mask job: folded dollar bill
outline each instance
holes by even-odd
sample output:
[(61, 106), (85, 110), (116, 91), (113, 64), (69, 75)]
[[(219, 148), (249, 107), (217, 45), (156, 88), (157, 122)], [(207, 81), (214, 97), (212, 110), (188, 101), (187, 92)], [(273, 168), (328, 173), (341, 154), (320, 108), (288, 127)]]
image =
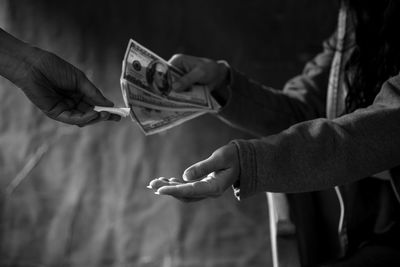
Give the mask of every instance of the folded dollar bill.
[(217, 111), (220, 107), (210, 94), (207, 86), (201, 85), (195, 85), (184, 92), (176, 92), (172, 90), (172, 84), (183, 75), (182, 71), (171, 65), (166, 61), (138, 43), (131, 39), (129, 43), (122, 63), (121, 88), (123, 97), (126, 107), (130, 109), (131, 118), (135, 121), (146, 135), (154, 134), (171, 128), (189, 120), (204, 114)]
[(118, 115), (122, 117), (126, 117), (129, 116), (130, 112), (130, 108), (118, 107), (108, 107), (100, 106), (96, 106), (95, 105), (94, 110), (98, 112), (105, 111)]

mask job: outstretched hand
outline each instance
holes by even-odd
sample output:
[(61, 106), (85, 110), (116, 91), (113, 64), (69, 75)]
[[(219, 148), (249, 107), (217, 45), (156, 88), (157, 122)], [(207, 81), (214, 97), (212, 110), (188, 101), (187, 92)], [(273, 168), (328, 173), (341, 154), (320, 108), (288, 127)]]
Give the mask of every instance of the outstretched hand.
[(219, 197), (228, 188), (238, 180), (240, 170), (238, 154), (236, 146), (233, 144), (229, 144), (218, 149), (208, 158), (193, 165), (187, 169), (185, 171), (182, 177), (183, 179), (172, 178), (168, 179), (163, 177), (152, 180), (148, 187), (154, 189), (156, 194), (169, 195), (186, 202), (191, 201), (196, 201), (210, 197)]
[(106, 112), (97, 112), (93, 110), (94, 105), (112, 107), (113, 103), (104, 97), (100, 90), (95, 87), (88, 79), (83, 72), (79, 70), (72, 65), (55, 55), (37, 48), (35, 48), (32, 57), (34, 61), (23, 78), (17, 80), (16, 83), (24, 92), (31, 101), (49, 117), (55, 120), (74, 125), (83, 126), (106, 120), (120, 121), (120, 116)]

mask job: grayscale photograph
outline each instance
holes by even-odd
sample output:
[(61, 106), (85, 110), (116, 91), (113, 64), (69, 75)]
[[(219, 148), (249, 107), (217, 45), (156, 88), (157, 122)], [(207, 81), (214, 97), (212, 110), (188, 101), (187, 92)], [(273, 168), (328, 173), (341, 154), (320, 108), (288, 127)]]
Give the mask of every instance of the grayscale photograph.
[(79, 0), (62, 1), (40, 0), (0, 0), (0, 267), (400, 267), (400, 87), (400, 0), (148, 0)]

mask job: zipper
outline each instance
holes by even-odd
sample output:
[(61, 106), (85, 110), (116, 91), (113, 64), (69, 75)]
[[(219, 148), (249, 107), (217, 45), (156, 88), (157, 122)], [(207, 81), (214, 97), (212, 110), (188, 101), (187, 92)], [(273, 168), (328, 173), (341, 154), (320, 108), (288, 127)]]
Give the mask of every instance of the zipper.
[(335, 185), (335, 191), (339, 202), (340, 208), (340, 214), (338, 226), (338, 235), (340, 247), (339, 257), (344, 257), (346, 253), (348, 245), (348, 241), (347, 230), (346, 226), (344, 222), (345, 212), (345, 207), (342, 192), (341, 192), (339, 187)]

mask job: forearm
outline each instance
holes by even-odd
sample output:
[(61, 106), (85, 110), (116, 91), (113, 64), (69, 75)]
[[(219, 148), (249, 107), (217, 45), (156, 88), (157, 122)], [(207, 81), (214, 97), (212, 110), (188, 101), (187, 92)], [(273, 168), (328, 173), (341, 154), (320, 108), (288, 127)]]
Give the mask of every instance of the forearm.
[(287, 98), (283, 93), (259, 84), (251, 80), (234, 70), (231, 70), (231, 80), (230, 85), (225, 90), (228, 97), (224, 106), (218, 114), (220, 118), (232, 126), (251, 133), (256, 136), (262, 136), (283, 130), (295, 123), (294, 116), (284, 107), (287, 107)]
[(396, 122), (400, 121), (400, 84), (399, 79), (394, 79), (387, 84), (372, 106), (334, 120), (320, 119), (298, 124), (279, 134), (261, 139), (246, 141), (240, 140), (235, 142), (239, 148), (241, 172), (240, 177), (240, 195), (244, 197), (262, 191), (285, 192), (299, 192), (319, 190), (342, 184), (353, 182), (360, 179), (394, 167), (400, 164), (400, 138), (400, 125)]
[(307, 84), (304, 80), (306, 79), (299, 76), (293, 81), (300, 80), (303, 82), (298, 84), (296, 90), (277, 90), (260, 84), (250, 79), (236, 71), (232, 69), (231, 74), (231, 84), (228, 88), (229, 92), (229, 96), (226, 104), (218, 114), (220, 118), (235, 127), (240, 128), (257, 136), (264, 136), (279, 132), (287, 128), (296, 123), (303, 121), (325, 116), (325, 90), (321, 91), (318, 85)]
[(231, 71), (229, 88), (230, 94), (226, 104), (219, 114), (222, 119), (235, 126), (251, 132), (257, 136), (263, 136), (281, 131), (296, 123), (316, 118), (325, 117), (326, 97), (327, 87), (332, 59), (333, 59), (335, 43), (335, 35), (324, 42), (323, 52), (319, 54), (306, 64), (302, 74), (290, 80), (285, 86), (283, 90), (276, 90), (262, 85), (248, 78), (234, 70)]
[(0, 28), (0, 75), (6, 78), (12, 82), (18, 84), (21, 79), (23, 79), (32, 64), (33, 58), (32, 58), (34, 53), (32, 53), (35, 49), (26, 43), (22, 42), (6, 32)]

